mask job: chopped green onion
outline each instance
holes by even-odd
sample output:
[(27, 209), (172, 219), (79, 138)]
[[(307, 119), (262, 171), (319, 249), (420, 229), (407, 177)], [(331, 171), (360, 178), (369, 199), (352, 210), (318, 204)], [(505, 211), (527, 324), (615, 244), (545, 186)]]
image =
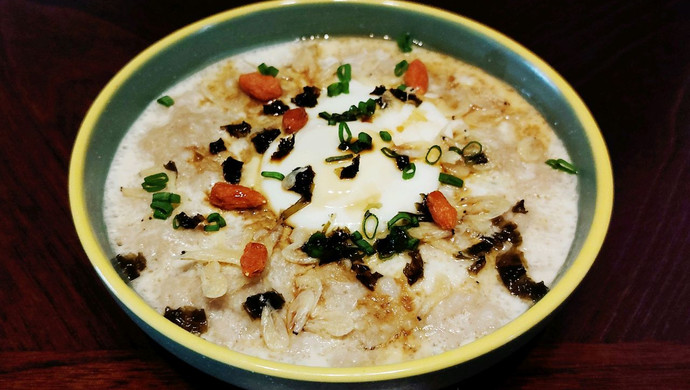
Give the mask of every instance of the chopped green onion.
[(150, 206), (154, 211), (154, 215), (153, 213), (154, 218), (161, 219), (167, 219), (171, 215), (173, 210), (173, 206), (169, 202), (157, 201), (152, 201)]
[[(352, 137), (352, 134), (350, 129), (346, 122), (341, 122), (339, 123), (339, 127), (338, 134), (340, 143), (349, 143)], [(347, 137), (345, 137), (345, 132), (347, 135)]]
[(211, 232), (219, 231), (220, 230), (220, 226), (217, 224), (210, 224), (204, 226), (204, 231)]
[(209, 214), (209, 216), (205, 219), (210, 223), (204, 226), (204, 231), (217, 231), (221, 228), (225, 226), (226, 226), (226, 222), (222, 216), (218, 213), (211, 213), (213, 214)]
[(269, 75), (273, 77), (276, 77), (279, 72), (280, 71), (276, 68), (272, 66), (268, 66), (264, 63), (263, 63), (258, 66), (258, 68), (259, 72), (263, 75)]
[(354, 154), (348, 154), (344, 155), (332, 156), (325, 159), (325, 162), (335, 162), (339, 161), (352, 159), (354, 156)]
[(563, 171), (570, 174), (577, 174), (577, 168), (572, 164), (562, 159), (550, 159), (546, 161), (546, 164), (550, 166), (554, 169)]
[(412, 38), (409, 32), (404, 34), (397, 38), (397, 44), (400, 50), (405, 53), (413, 51), (412, 50)]
[(439, 182), (450, 185), (458, 187), (462, 187), (464, 184), (463, 180), (452, 175), (444, 173), (440, 173), (439, 176)]
[[(434, 146), (430, 147), (425, 157), (425, 160), (428, 164), (433, 165), (439, 161), (442, 155), (442, 150), (440, 146), (438, 145), (432, 145)], [(436, 151), (434, 152), (438, 154), (437, 155), (435, 159), (430, 159), (429, 157), (431, 153), (432, 155), (432, 151)]]
[(463, 148), (460, 153), (463, 157), (467, 159), (479, 155), (482, 151), (482, 144), (477, 141), (471, 141), (465, 146)]
[(159, 192), (153, 194), (152, 199), (154, 201), (160, 201), (170, 203), (175, 203), (179, 204), (181, 200), (181, 199), (180, 195), (174, 193), (166, 192)]
[(331, 84), (327, 87), (327, 94), (330, 98), (331, 97), (339, 95), (343, 92), (342, 90), (342, 86), (340, 82), (335, 83)]
[(142, 183), (142, 187), (145, 191), (150, 192), (157, 192), (162, 190), (166, 187), (165, 183), (157, 184)]
[[(378, 217), (374, 214), (367, 210), (364, 215), (362, 223), (362, 230), (365, 236), (370, 239), (374, 238), (378, 229), (379, 221)], [(370, 225), (369, 220), (373, 218), (375, 225), (373, 229), (367, 229), (368, 225)], [(371, 234), (367, 233), (370, 232)]]
[(351, 64), (343, 64), (337, 68), (336, 72), (339, 82), (331, 84), (327, 87), (327, 93), (329, 97), (336, 96), (342, 94), (349, 94), (349, 83), (351, 80)]
[(372, 145), (372, 138), (369, 134), (362, 132), (361, 131), (358, 135), (358, 140), (362, 147), (368, 147)]
[(165, 172), (159, 172), (161, 173), (154, 174), (147, 176), (144, 178), (144, 182), (150, 184), (167, 183), (169, 180), (169, 178)]
[(408, 180), (414, 177), (416, 172), (416, 165), (413, 163), (409, 163), (411, 164), (407, 165), (402, 172), (402, 177), (404, 180)]
[(164, 220), (166, 219), (171, 215), (167, 213), (166, 212), (159, 209), (155, 209), (153, 215), (154, 218)]
[(169, 179), (166, 173), (163, 172), (147, 176), (144, 178), (144, 182), (141, 184), (143, 189), (149, 192), (157, 192), (165, 188), (167, 183)]
[(349, 64), (343, 64), (337, 68), (337, 72), (336, 73), (339, 80), (339, 81), (343, 82), (347, 82), (351, 81), (351, 65)]
[(391, 134), (387, 131), (380, 131), (379, 134), (381, 139), (386, 142), (390, 142), (392, 139), (392, 138)]
[(397, 88), (398, 90), (405, 91), (407, 87), (406, 84), (400, 84)]
[(167, 95), (161, 97), (156, 100), (157, 102), (158, 103), (166, 107), (171, 107), (173, 104), (174, 106), (174, 99)]
[(277, 179), (282, 181), (285, 177), (282, 173), (273, 171), (262, 171), (261, 174), (261, 176), (269, 178)]
[(461, 157), (462, 155), (462, 150), (459, 148), (455, 146), (450, 146), (449, 149), (449, 151), (452, 151), (458, 153)]
[(395, 76), (399, 77), (403, 75), (407, 70), (409, 66), (409, 63), (405, 60), (403, 60), (396, 64), (394, 72)]
[(388, 221), (387, 225), (389, 230), (394, 226), (400, 221), (405, 223), (397, 226), (404, 227), (414, 227), (419, 226), (419, 222), (418, 218), (414, 215), (408, 212), (398, 212), (392, 219)]
[(355, 231), (351, 236), (351, 238), (353, 242), (358, 248), (363, 250), (364, 251), (366, 255), (371, 255), (375, 253), (375, 250), (372, 245), (363, 238), (361, 233), (357, 231)]
[(398, 154), (393, 150), (387, 147), (385, 147), (381, 149), (382, 153), (387, 157), (391, 158), (395, 158)]

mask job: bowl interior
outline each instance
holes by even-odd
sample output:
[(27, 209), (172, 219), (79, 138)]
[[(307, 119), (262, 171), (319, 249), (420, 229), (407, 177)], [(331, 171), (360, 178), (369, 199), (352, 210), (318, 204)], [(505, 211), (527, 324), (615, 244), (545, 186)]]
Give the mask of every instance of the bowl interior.
[[(109, 260), (114, 254), (109, 245), (103, 214), (103, 196), (106, 176), (117, 146), (130, 126), (150, 102), (165, 93), (172, 85), (208, 65), (228, 56), (269, 44), (294, 40), (300, 37), (353, 35), (357, 36), (396, 37), (407, 32), (429, 49), (445, 53), (482, 68), (511, 85), (539, 110), (564, 142), (574, 163), (579, 169), (579, 219), (575, 238), (568, 257), (550, 293), (518, 320), (503, 328), (510, 327), (503, 335), (477, 341), (471, 352), (456, 353), (450, 360), (421, 367), (402, 364), (397, 371), (402, 373), (430, 371), (445, 365), (458, 364), (499, 346), (502, 342), (499, 337), (519, 335), (540, 321), (566, 298), (589, 269), (603, 240), (609, 220), (612, 201), (612, 181), (608, 155), (594, 120), (572, 89), (553, 70), (524, 48), (498, 33), (472, 21), (429, 7), (408, 3), (307, 1), (295, 3), (262, 3), (226, 12), (193, 24), (165, 38), (135, 58), (108, 84), (88, 113), (77, 138), (70, 168), (70, 197), (77, 231), (94, 266), (117, 299), (136, 316), (146, 311), (124, 283), (117, 280)], [(155, 329), (182, 339), (184, 343), (192, 343), (184, 331), (154, 325)], [(276, 375), (290, 375), (273, 368)], [(327, 380), (325, 376), (311, 379)]]

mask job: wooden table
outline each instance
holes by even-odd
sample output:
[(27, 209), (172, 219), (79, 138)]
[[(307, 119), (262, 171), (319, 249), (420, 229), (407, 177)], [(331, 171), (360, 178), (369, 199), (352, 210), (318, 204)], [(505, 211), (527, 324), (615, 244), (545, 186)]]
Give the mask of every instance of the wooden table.
[[(615, 206), (608, 237), (592, 270), (564, 308), (534, 340), (495, 367), (455, 387), (473, 386), (511, 388), (690, 388), (690, 3), (681, 1), (616, 0), (514, 1), (482, 0), (450, 5), (446, 2), (430, 2), (477, 20), (508, 35), (547, 61), (570, 82), (586, 102), (598, 122), (610, 150), (615, 177)], [(90, 387), (191, 388), (222, 385), (176, 358), (151, 341), (114, 303), (92, 269), (75, 234), (68, 205), (67, 176), (70, 153), (81, 119), (101, 88), (129, 60), (156, 40), (189, 23), (238, 4), (225, 1), (166, 1), (0, 0), (0, 172), (0, 232), (0, 388)]]

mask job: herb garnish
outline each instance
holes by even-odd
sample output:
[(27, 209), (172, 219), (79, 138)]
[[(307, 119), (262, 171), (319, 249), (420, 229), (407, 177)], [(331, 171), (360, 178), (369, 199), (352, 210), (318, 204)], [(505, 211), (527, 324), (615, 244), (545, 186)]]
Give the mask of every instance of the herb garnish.
[(577, 174), (578, 171), (574, 165), (562, 159), (550, 159), (546, 161), (546, 164), (550, 166), (554, 169), (559, 170), (571, 174)]

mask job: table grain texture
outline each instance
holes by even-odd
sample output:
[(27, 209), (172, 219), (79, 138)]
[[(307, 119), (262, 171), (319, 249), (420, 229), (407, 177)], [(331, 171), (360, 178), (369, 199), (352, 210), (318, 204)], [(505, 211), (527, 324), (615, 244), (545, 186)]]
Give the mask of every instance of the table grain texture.
[[(478, 21), (514, 38), (554, 67), (579, 93), (598, 122), (610, 152), (615, 178), (615, 205), (608, 235), (594, 266), (566, 305), (532, 341), (493, 367), (450, 388), (484, 388), (569, 389), (573, 388), (690, 389), (690, 1), (615, 0), (427, 1)], [(0, 389), (81, 388), (220, 388), (226, 385), (187, 365), (149, 339), (116, 305), (90, 265), (74, 230), (68, 202), (67, 179), (70, 154), (80, 123), (94, 98), (114, 74), (138, 53), (167, 34), (194, 21), (244, 3), (228, 1), (0, 0), (0, 203), (3, 213), (0, 219)]]

